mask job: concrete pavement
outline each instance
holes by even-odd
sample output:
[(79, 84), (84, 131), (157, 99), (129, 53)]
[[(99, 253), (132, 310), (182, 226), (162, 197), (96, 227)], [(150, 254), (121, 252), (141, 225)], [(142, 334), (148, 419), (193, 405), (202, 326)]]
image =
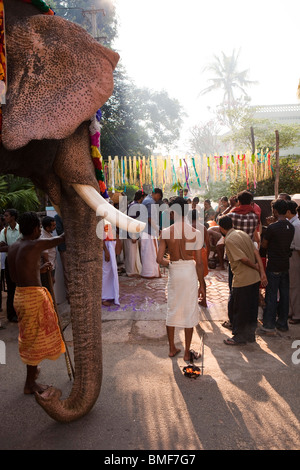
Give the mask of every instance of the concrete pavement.
[[(89, 415), (77, 422), (65, 425), (58, 424), (48, 417), (31, 396), (24, 396), (22, 392), (25, 378), (25, 368), (19, 359), (17, 342), (18, 328), (16, 324), (7, 324), (6, 330), (0, 330), (0, 338), (6, 346), (6, 365), (0, 365), (0, 449), (94, 449), (112, 451), (148, 450), (273, 449), (299, 449), (300, 413), (299, 392), (300, 386), (300, 325), (292, 325), (288, 333), (281, 333), (275, 338), (257, 336), (257, 343), (232, 348), (223, 344), (223, 339), (230, 336), (230, 332), (222, 327), (222, 321), (227, 318), (227, 276), (225, 271), (211, 270), (207, 279), (208, 309), (200, 309), (200, 324), (195, 330), (192, 348), (199, 350), (204, 332), (204, 375), (195, 380), (183, 376), (183, 353), (184, 336), (182, 330), (176, 331), (176, 339), (183, 352), (173, 359), (168, 358), (168, 346), (165, 328), (166, 299), (165, 292), (167, 273), (159, 280), (134, 280), (120, 275), (120, 306), (103, 307), (103, 344), (104, 372), (102, 389), (98, 401)], [(68, 395), (71, 385), (66, 370), (64, 356), (55, 362), (45, 361), (42, 365), (41, 382), (50, 383), (62, 389), (64, 397)], [(72, 355), (72, 330), (68, 325), (64, 333)], [(68, 324), (68, 312), (65, 305), (60, 305), (62, 320)], [(201, 359), (196, 363), (201, 366)]]

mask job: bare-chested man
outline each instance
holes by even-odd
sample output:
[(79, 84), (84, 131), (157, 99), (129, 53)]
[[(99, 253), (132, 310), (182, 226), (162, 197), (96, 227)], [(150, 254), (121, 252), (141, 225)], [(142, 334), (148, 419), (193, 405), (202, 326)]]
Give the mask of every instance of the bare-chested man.
[[(176, 197), (170, 204), (170, 210), (174, 212), (174, 224), (162, 231), (157, 258), (158, 263), (169, 268), (167, 314), (166, 325), (169, 344), (169, 357), (173, 357), (179, 353), (180, 349), (176, 348), (174, 340), (175, 331), (175, 327), (185, 328), (185, 347), (184, 360), (188, 361), (190, 358), (190, 348), (193, 332), (193, 328), (199, 323), (199, 312), (198, 299), (205, 300), (205, 282), (203, 272), (201, 249), (203, 245), (203, 234), (191, 226), (185, 219), (188, 209), (188, 204), (182, 197)], [(171, 260), (169, 261), (163, 257), (167, 249)]]
[(51, 269), (50, 263), (46, 263), (41, 267), (41, 253), (45, 250), (55, 247), (64, 241), (64, 235), (50, 239), (40, 239), (41, 225), (37, 213), (29, 212), (20, 216), (19, 223), (20, 233), (24, 237), (9, 247), (8, 254), (8, 261), (11, 277), (17, 286), (14, 302), (14, 306), (18, 316), (19, 328), (19, 348), (21, 359), (27, 366), (27, 375), (24, 390), (24, 394), (42, 393), (47, 387), (36, 382), (38, 371), (38, 365), (42, 360), (47, 358), (53, 360), (57, 359), (64, 350), (64, 346), (58, 325), (57, 318), (49, 292), (41, 284), (40, 272), (47, 272), (47, 269)]

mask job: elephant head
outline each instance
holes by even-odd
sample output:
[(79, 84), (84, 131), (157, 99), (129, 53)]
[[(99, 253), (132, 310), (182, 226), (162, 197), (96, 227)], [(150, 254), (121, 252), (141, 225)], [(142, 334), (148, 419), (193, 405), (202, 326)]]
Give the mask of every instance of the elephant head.
[(100, 45), (80, 27), (59, 17), (43, 15), (32, 5), (15, 0), (5, 0), (4, 4), (6, 20), (6, 38), (8, 73), (8, 84), (5, 104), (2, 108), (3, 117), (2, 140), (0, 151), (0, 172), (14, 174), (31, 178), (35, 185), (45, 191), (54, 205), (59, 207), (64, 223), (67, 248), (67, 263), (70, 280), (69, 292), (74, 345), (75, 378), (70, 396), (64, 400), (60, 399), (61, 392), (56, 390), (47, 398), (37, 397), (37, 401), (53, 419), (62, 422), (69, 422), (84, 416), (93, 406), (99, 396), (102, 378), (101, 316), (102, 245), (96, 234), (97, 222), (95, 213), (132, 232), (143, 230), (144, 226), (120, 213), (101, 198), (90, 153), (89, 120), (110, 96), (113, 90), (113, 71), (119, 59), (118, 54)]

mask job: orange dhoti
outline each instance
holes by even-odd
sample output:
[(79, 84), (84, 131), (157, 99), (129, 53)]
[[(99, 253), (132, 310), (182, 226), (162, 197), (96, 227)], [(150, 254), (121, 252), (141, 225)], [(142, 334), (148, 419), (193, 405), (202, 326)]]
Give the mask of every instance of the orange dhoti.
[(32, 366), (37, 366), (43, 359), (56, 360), (65, 351), (65, 347), (58, 323), (58, 319), (54, 307), (51, 295), (47, 289), (43, 287), (34, 286), (30, 287), (17, 287), (15, 292), (14, 301), (14, 307), (18, 316), (19, 334), (19, 351), (21, 359), (25, 364)]

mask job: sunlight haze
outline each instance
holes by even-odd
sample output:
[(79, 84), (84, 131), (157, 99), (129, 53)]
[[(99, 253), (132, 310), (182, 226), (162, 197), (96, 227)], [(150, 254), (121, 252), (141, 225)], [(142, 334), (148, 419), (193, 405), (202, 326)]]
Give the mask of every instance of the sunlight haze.
[(249, 69), (248, 79), (259, 83), (246, 89), (253, 105), (280, 104), (289, 104), (298, 103), (296, 95), (300, 72), (300, 63), (296, 49), (299, 39), (299, 24), (300, 2), (293, 0), (253, 1), (247, 4), (237, 0), (206, 2), (199, 0), (188, 0), (184, 2), (177, 0), (115, 0), (119, 24), (119, 36), (114, 45), (129, 76), (140, 87), (145, 87), (157, 90), (165, 89), (171, 97), (179, 100), (189, 117), (185, 123), (188, 127), (210, 119), (209, 107), (213, 108), (221, 102), (223, 96), (221, 91), (213, 92), (199, 97), (200, 92), (209, 85), (208, 80), (212, 74), (203, 69), (211, 63), (214, 55), (220, 56), (221, 52), (231, 56), (233, 50), (240, 51), (239, 62), (239, 71)]

